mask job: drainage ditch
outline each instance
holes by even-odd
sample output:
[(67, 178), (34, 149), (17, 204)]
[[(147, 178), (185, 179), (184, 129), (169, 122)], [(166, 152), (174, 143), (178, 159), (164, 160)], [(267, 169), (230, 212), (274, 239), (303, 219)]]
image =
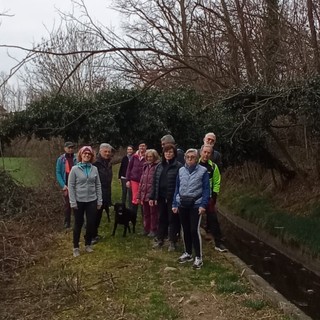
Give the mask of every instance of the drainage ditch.
[(301, 264), (296, 262), (243, 229), (239, 227), (222, 213), (219, 217), (222, 230), (226, 240), (226, 245), (232, 254), (237, 256), (249, 266), (253, 271), (264, 279), (274, 288), (279, 292), (289, 301), (295, 305), (307, 315), (316, 320), (320, 320), (320, 277), (316, 274), (305, 267)]

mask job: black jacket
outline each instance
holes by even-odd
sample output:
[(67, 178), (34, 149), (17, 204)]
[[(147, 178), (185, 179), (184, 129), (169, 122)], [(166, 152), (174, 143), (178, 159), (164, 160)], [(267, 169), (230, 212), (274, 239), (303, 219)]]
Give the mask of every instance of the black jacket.
[(121, 177), (126, 177), (126, 173), (129, 162), (129, 159), (127, 155), (122, 158), (120, 168), (119, 167), (118, 179), (121, 179)]
[(174, 195), (176, 183), (176, 179), (179, 170), (183, 165), (175, 159), (174, 159), (168, 163), (164, 160), (160, 163), (158, 165), (156, 169), (153, 181), (153, 185), (150, 197), (151, 200), (157, 200), (161, 197), (168, 200), (172, 200)]
[(111, 193), (112, 173), (112, 167), (110, 159), (107, 160), (102, 158), (99, 154), (96, 161), (93, 165), (95, 165), (98, 169), (101, 184), (103, 200), (103, 203), (111, 205)]

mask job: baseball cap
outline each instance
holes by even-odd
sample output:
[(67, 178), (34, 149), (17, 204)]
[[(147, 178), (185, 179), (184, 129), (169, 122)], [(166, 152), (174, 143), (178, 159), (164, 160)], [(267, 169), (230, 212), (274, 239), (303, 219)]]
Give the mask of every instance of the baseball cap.
[(64, 146), (67, 147), (73, 147), (76, 145), (72, 142), (70, 141), (66, 141), (68, 142), (65, 142)]

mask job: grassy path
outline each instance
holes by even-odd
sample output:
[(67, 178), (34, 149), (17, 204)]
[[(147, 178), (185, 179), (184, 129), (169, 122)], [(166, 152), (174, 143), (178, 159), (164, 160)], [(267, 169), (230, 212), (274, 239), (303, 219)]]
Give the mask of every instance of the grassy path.
[[(177, 252), (168, 252), (165, 247), (162, 251), (151, 250), (152, 240), (139, 234), (142, 230), (140, 217), (136, 234), (128, 234), (126, 238), (122, 238), (122, 226), (119, 226), (115, 237), (111, 237), (112, 222), (107, 223), (104, 215), (100, 230), (103, 239), (94, 246), (94, 252), (89, 254), (83, 251), (83, 243), (81, 243), (81, 256), (74, 259), (72, 255), (72, 232), (60, 232), (55, 235), (51, 246), (37, 257), (33, 265), (17, 273), (13, 281), (0, 289), (0, 319), (16, 320), (37, 319), (52, 319), (56, 320), (75, 319), (101, 319), (120, 320), (143, 319), (147, 320), (168, 319), (198, 319), (207, 320), (216, 319), (220, 320), (237, 319), (291, 319), (283, 315), (281, 311), (270, 306), (241, 276), (228, 260), (227, 255), (215, 252), (211, 243), (204, 242), (204, 267), (200, 270), (193, 270), (190, 264), (179, 265), (176, 260), (183, 250), (181, 242)], [(120, 185), (115, 178), (113, 184), (113, 202), (120, 198)], [(111, 216), (113, 222), (113, 210)]]
[(72, 233), (59, 234), (54, 245), (46, 251), (35, 265), (17, 275), (15, 282), (6, 289), (6, 298), (2, 301), (3, 313), (0, 319), (151, 319), (258, 319), (266, 317), (272, 319), (289, 319), (271, 307), (256, 293), (249, 287), (248, 283), (237, 274), (225, 255), (214, 252), (210, 245), (205, 243), (205, 264), (201, 270), (192, 270), (190, 264), (180, 265), (175, 261), (181, 252), (156, 251), (151, 249), (152, 240), (137, 234), (123, 238), (120, 230), (113, 239), (111, 235), (111, 225), (103, 221), (101, 233), (105, 238), (95, 246), (94, 252), (90, 254), (82, 252), (79, 258), (72, 258)]

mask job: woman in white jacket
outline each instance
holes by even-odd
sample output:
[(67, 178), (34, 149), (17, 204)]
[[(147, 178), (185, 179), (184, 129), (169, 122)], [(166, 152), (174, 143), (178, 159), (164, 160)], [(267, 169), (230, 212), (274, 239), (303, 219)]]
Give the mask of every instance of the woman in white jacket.
[(97, 168), (91, 164), (95, 161), (94, 152), (90, 146), (83, 146), (78, 153), (78, 161), (77, 165), (73, 166), (69, 175), (68, 185), (70, 204), (74, 211), (73, 247), (73, 256), (77, 258), (80, 254), (79, 245), (79, 241), (84, 220), (84, 213), (86, 215), (85, 252), (93, 252), (91, 244), (92, 237), (95, 230), (95, 225), (97, 210), (102, 206), (102, 196), (101, 185)]

